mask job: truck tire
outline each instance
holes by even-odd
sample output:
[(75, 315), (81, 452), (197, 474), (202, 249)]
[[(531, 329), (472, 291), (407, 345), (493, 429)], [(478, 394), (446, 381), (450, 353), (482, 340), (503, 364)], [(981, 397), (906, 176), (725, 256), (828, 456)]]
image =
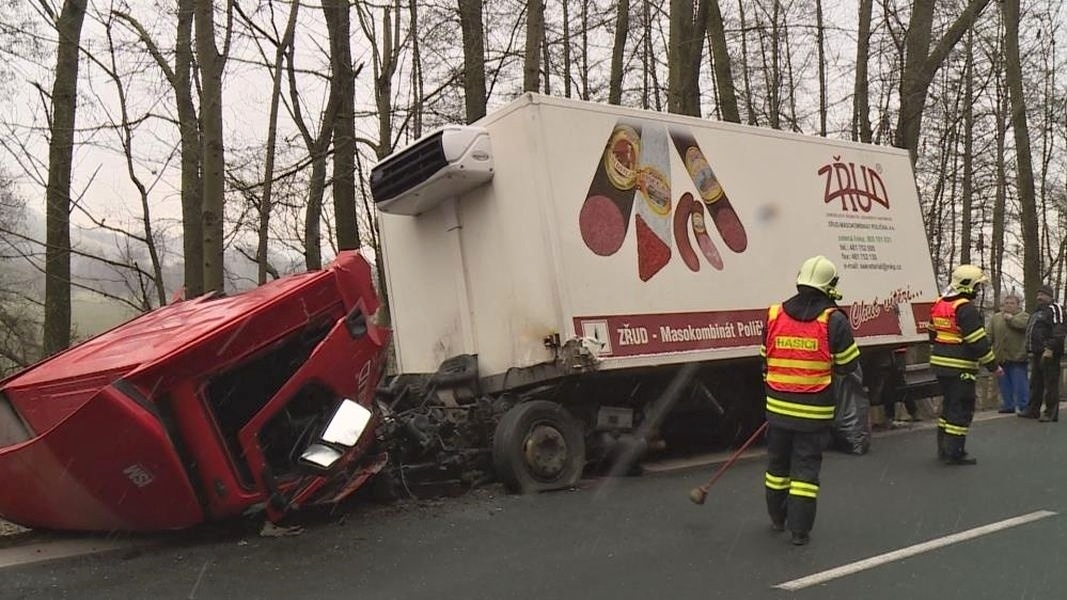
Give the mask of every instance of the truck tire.
[(510, 491), (525, 494), (572, 487), (579, 480), (585, 464), (585, 442), (582, 426), (572, 414), (557, 403), (541, 400), (534, 400), (515, 405), (506, 412), (495, 428), (492, 451), (494, 472)]

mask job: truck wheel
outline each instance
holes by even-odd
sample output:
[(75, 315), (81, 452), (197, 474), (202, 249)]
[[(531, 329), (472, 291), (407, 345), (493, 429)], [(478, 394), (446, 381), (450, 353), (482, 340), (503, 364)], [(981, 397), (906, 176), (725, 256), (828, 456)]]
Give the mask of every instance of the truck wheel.
[(572, 487), (581, 476), (585, 461), (585, 445), (582, 427), (572, 414), (557, 403), (541, 400), (535, 400), (515, 405), (505, 413), (495, 428), (492, 453), (495, 474), (511, 491), (523, 494)]

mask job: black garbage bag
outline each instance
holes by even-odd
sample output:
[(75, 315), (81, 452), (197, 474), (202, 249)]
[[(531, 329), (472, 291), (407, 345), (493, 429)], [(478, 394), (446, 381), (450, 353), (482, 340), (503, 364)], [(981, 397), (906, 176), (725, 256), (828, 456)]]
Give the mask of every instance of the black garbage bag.
[(833, 430), (833, 448), (846, 453), (857, 455), (866, 454), (870, 448), (869, 410), (870, 404), (867, 392), (863, 385), (863, 378), (861, 370), (858, 366), (855, 371), (845, 376), (833, 376), (833, 390), (835, 398), (835, 420)]

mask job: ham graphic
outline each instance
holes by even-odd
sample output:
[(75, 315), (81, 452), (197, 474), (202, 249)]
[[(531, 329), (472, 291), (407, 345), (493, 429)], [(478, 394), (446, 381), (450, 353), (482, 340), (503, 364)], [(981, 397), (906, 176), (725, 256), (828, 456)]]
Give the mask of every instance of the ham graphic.
[(671, 254), (670, 248), (647, 224), (641, 215), (636, 216), (636, 227), (638, 251), (638, 271), (640, 279), (647, 282), (651, 278), (669, 262)]
[[(641, 143), (641, 154), (636, 180), (636, 210), (638, 223), (643, 225), (647, 230), (646, 235), (650, 234), (657, 238), (658, 244), (649, 239), (642, 242), (639, 225), (638, 246), (638, 264), (643, 266), (640, 272), (642, 279), (647, 281), (646, 275), (650, 278), (667, 263), (660, 264), (661, 260), (669, 260), (672, 241), (670, 165), (670, 149), (667, 131), (662, 125), (643, 128)], [(646, 252), (651, 252), (651, 256), (642, 256)], [(666, 249), (665, 256), (662, 249)]]

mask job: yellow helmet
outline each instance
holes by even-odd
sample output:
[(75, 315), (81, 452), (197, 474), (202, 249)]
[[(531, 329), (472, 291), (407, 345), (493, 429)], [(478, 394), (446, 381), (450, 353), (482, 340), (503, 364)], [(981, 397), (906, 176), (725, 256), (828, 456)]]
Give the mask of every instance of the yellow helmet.
[(834, 300), (838, 300), (842, 298), (841, 294), (835, 289), (838, 282), (838, 275), (836, 267), (829, 259), (821, 255), (808, 258), (801, 266), (795, 283), (799, 286), (806, 286), (818, 289)]
[(963, 264), (955, 268), (951, 275), (950, 287), (954, 290), (961, 293), (974, 293), (978, 285), (989, 282), (983, 271), (979, 267), (969, 264)]

